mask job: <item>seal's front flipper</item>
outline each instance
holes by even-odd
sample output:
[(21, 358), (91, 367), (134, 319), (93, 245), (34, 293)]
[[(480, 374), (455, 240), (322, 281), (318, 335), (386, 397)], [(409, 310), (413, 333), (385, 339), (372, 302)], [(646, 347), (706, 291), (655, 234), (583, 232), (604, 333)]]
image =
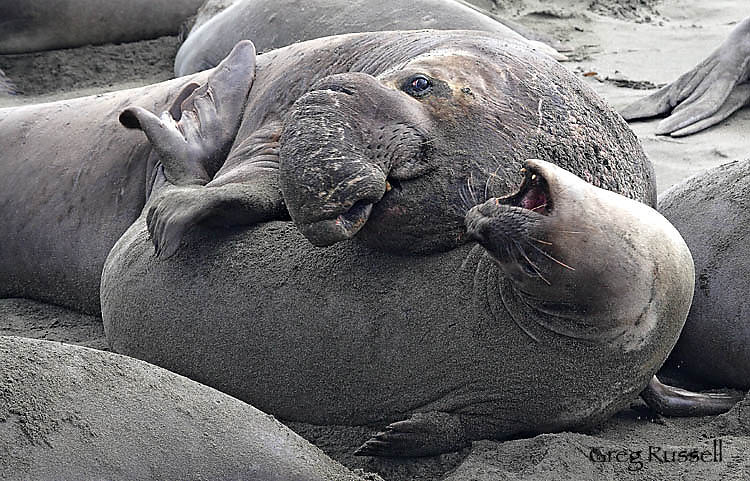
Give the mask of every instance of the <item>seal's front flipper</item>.
[(462, 449), (470, 444), (461, 416), (441, 412), (415, 413), (411, 418), (388, 425), (384, 431), (378, 433), (356, 450), (354, 454), (361, 456), (405, 457), (433, 456)]
[(279, 186), (278, 163), (278, 142), (282, 125), (276, 121), (272, 121), (241, 142), (233, 151), (213, 180), (204, 187), (192, 185), (178, 186), (168, 184), (151, 197), (147, 205), (147, 226), (155, 247), (156, 257), (167, 258), (175, 253), (184, 234), (197, 224), (202, 223), (224, 226), (249, 225), (273, 219), (289, 218)]
[(167, 180), (174, 185), (205, 185), (222, 165), (238, 131), (247, 97), (255, 77), (255, 49), (251, 41), (242, 41), (237, 44), (232, 51), (212, 72), (203, 86), (190, 82), (183, 90), (172, 108), (158, 116), (138, 106), (129, 107), (122, 112), (119, 118), (124, 127), (142, 129), (161, 160)]
[(657, 377), (653, 376), (647, 387), (641, 394), (642, 398), (650, 408), (662, 415), (674, 417), (705, 416), (723, 413), (731, 409), (735, 404), (743, 399), (744, 395), (738, 391), (728, 390), (721, 392), (694, 392), (661, 383)]

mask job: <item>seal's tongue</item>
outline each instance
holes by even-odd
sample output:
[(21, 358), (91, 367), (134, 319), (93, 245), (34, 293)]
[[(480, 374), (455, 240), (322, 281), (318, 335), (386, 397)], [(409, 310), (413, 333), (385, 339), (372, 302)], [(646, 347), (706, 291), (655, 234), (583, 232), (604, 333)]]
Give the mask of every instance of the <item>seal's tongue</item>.
[(549, 215), (552, 209), (552, 198), (548, 182), (542, 171), (535, 166), (532, 161), (527, 161), (521, 172), (525, 175), (517, 192), (506, 197), (497, 199), (497, 203), (519, 207), (530, 210), (543, 215)]
[(536, 211), (540, 213), (546, 213), (548, 204), (548, 194), (544, 185), (544, 179), (540, 178), (537, 174), (532, 174), (530, 184), (525, 192), (521, 189), (522, 195), (519, 206), (529, 210)]

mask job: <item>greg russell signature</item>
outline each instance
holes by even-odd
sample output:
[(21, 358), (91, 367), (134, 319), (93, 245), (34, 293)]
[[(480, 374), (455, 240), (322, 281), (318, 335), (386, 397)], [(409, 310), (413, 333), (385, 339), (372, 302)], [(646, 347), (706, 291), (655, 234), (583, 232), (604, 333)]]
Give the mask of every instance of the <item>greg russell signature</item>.
[(700, 447), (677, 448), (651, 445), (646, 449), (635, 449), (623, 448), (617, 449), (598, 447), (591, 447), (588, 454), (589, 460), (594, 463), (620, 463), (627, 464), (628, 471), (640, 471), (648, 463), (719, 463), (723, 461), (723, 444), (722, 439), (713, 439), (712, 445)]

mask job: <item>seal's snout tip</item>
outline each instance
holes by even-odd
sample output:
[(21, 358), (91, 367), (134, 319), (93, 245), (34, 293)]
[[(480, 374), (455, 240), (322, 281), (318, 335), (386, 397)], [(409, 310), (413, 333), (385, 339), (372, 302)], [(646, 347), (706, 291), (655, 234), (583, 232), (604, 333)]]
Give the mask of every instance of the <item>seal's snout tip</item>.
[(546, 216), (550, 215), (553, 210), (553, 200), (546, 169), (540, 168), (550, 164), (543, 161), (526, 161), (521, 171), (524, 177), (518, 189), (515, 193), (505, 197), (492, 198), (481, 204), (474, 206), (467, 214), (464, 221), (467, 232), (467, 239), (483, 242), (482, 233), (485, 225), (490, 219), (502, 217), (514, 208), (519, 208)]

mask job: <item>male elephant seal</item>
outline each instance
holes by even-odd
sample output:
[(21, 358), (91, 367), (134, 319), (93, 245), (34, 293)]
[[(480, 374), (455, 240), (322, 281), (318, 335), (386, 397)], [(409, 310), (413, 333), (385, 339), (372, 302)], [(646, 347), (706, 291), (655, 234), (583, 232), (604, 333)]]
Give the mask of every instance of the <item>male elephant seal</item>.
[(360, 479), (271, 417), (244, 403), (212, 389), (157, 367), (124, 356), (66, 344), (12, 337), (0, 337), (0, 452), (0, 477), (4, 480), (72, 480), (95, 479), (119, 480), (234, 479), (265, 481), (318, 480), (354, 481)]
[(75, 47), (91, 44), (114, 43), (147, 39), (176, 34), (182, 22), (197, 11), (204, 0), (5, 0), (0, 2), (0, 54), (12, 54)]
[[(527, 40), (515, 31), (520, 28), (515, 25), (507, 26), (491, 16), (491, 14), (469, 3), (458, 0), (414, 0), (407, 2), (396, 0), (382, 0), (374, 3), (367, 0), (307, 0), (302, 4), (297, 0), (237, 0), (218, 14), (215, 8), (209, 8), (198, 16), (198, 23), (191, 31), (175, 57), (175, 75), (180, 76), (214, 67), (224, 58), (238, 41), (245, 39), (252, 40), (258, 50), (262, 52), (294, 43), (332, 35), (370, 31), (409, 30), (425, 28), (445, 30), (454, 29), (478, 30), (496, 33), (523, 41)], [(564, 58), (551, 47), (538, 41), (529, 41), (537, 48), (558, 58)], [(219, 7), (228, 4), (221, 1)]]
[(664, 193), (659, 202), (659, 209), (679, 230), (693, 253), (697, 278), (693, 303), (682, 334), (669, 359), (670, 365), (709, 384), (732, 387), (746, 390), (750, 388), (750, 324), (748, 320), (749, 309), (747, 299), (750, 265), (746, 240), (750, 223), (747, 194), (750, 190), (750, 161), (725, 164), (688, 179)]
[[(489, 33), (424, 31), (405, 33), (386, 32), (334, 37), (294, 45), (259, 57), (256, 74), (254, 50), (249, 42), (244, 42), (222, 68), (215, 69), (211, 89), (196, 89), (186, 110), (202, 107), (212, 129), (190, 134), (192, 143), (182, 141), (152, 148), (140, 132), (123, 130), (116, 118), (128, 104), (159, 112), (169, 109), (178, 117), (181, 101), (210, 76), (211, 71), (143, 88), (78, 99), (0, 110), (0, 214), (4, 227), (0, 232), (0, 296), (28, 297), (94, 313), (99, 312), (99, 281), (105, 257), (120, 235), (135, 221), (142, 209), (157, 171), (158, 150), (166, 156), (190, 146), (197, 155), (209, 148), (209, 160), (195, 159), (193, 176), (180, 191), (161, 198), (154, 210), (167, 214), (173, 206), (181, 206), (180, 216), (157, 215), (151, 224), (167, 251), (175, 251), (182, 231), (211, 212), (226, 214), (222, 222), (241, 224), (285, 215), (277, 183), (276, 155), (282, 126), (292, 104), (318, 81), (338, 72), (361, 72), (367, 75), (399, 74), (407, 64), (432, 57), (446, 64), (434, 70), (439, 77), (463, 71), (466, 84), (455, 98), (474, 106), (477, 119), (444, 122), (457, 141), (441, 146), (443, 157), (462, 156), (466, 167), (471, 166), (469, 146), (488, 159), (472, 173), (465, 169), (454, 178), (455, 192), (470, 179), (473, 188), (483, 192), (486, 176), (495, 172), (495, 160), (508, 159), (495, 173), (502, 179), (519, 167), (523, 158), (534, 157), (553, 160), (603, 186), (653, 204), (656, 199), (651, 167), (633, 136), (617, 115), (555, 62), (538, 55), (510, 39)], [(473, 74), (461, 64), (452, 65), (451, 50), (466, 61), (489, 65)], [(210, 198), (189, 185), (203, 183), (211, 179)], [(482, 97), (476, 96), (486, 82), (494, 83), (493, 90)], [(130, 110), (122, 119), (134, 127), (139, 122)], [(177, 182), (180, 173), (166, 168), (171, 181)], [(250, 190), (241, 180), (249, 177), (256, 182)], [(462, 216), (455, 216), (454, 225), (462, 226)], [(246, 161), (256, 161), (248, 173)], [(250, 89), (257, 75), (258, 87)]]

